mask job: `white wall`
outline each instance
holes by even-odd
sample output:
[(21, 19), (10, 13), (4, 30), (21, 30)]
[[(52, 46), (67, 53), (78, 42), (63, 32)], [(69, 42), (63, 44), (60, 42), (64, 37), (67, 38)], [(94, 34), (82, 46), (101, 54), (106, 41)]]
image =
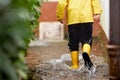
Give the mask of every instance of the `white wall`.
[(109, 26), (110, 28), (109, 22), (110, 18), (109, 17), (109, 7), (110, 9), (109, 4), (109, 0), (101, 0), (101, 5), (103, 9), (103, 12), (101, 16), (101, 24), (105, 32), (108, 39), (109, 41)]
[(39, 40), (43, 40), (52, 41), (56, 41), (54, 40), (58, 41), (62, 40), (60, 41), (64, 40), (64, 25), (59, 22), (40, 22), (39, 25)]

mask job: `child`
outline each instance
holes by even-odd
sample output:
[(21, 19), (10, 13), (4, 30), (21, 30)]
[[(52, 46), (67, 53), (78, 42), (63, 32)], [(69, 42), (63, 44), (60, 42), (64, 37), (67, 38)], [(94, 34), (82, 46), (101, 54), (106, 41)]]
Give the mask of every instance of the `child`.
[(61, 21), (59, 22), (63, 23), (64, 13), (66, 7), (67, 7), (66, 12), (67, 10), (67, 17), (68, 27), (69, 41), (68, 45), (70, 50), (72, 62), (72, 67), (71, 65), (70, 69), (76, 69), (76, 71), (79, 67), (79, 43), (83, 44), (82, 45), (82, 54), (84, 61), (84, 66), (87, 67), (88, 70), (92, 70), (93, 66), (94, 66), (92, 62), (89, 57), (92, 44), (92, 27), (93, 23), (95, 20), (99, 21), (100, 19), (100, 15), (102, 12), (99, 0), (58, 0), (57, 11), (57, 13), (56, 13), (58, 21)]

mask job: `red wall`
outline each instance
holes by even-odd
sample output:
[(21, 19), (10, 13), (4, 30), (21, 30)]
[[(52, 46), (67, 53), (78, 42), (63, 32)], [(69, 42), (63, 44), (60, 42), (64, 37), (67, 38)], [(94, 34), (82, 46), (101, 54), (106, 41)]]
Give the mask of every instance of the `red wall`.
[(39, 19), (40, 22), (52, 22), (57, 21), (56, 14), (56, 12), (57, 2), (47, 2), (43, 3), (40, 10), (41, 10), (41, 15)]

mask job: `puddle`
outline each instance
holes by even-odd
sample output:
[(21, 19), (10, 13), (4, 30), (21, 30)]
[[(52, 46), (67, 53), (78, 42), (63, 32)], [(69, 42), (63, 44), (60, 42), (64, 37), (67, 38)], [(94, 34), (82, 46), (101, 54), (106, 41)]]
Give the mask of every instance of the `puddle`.
[(34, 75), (36, 79), (34, 80), (109, 80), (108, 77), (109, 74), (107, 73), (109, 73), (108, 66), (105, 62), (104, 64), (104, 59), (102, 57), (93, 55), (90, 56), (92, 60), (94, 65), (96, 66), (96, 70), (93, 76), (91, 76), (90, 77), (89, 72), (85, 71), (82, 71), (82, 69), (84, 65), (83, 59), (82, 58), (80, 54), (79, 58), (80, 62), (79, 60), (80, 68), (82, 68), (78, 71), (74, 71), (69, 69), (68, 66), (72, 65), (70, 64), (71, 62), (70, 56), (69, 54), (65, 54), (63, 55), (62, 55), (60, 59), (53, 59), (48, 61), (44, 61), (40, 64), (42, 65), (38, 65), (37, 68), (34, 69), (34, 74), (36, 75)]

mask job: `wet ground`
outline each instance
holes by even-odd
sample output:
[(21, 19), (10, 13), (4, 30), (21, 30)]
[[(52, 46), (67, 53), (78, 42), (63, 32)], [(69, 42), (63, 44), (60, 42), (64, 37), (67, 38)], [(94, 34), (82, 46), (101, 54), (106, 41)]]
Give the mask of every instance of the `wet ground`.
[[(31, 80), (108, 80), (109, 76), (109, 71), (107, 62), (106, 51), (105, 46), (106, 42), (98, 36), (99, 37), (94, 38), (93, 41), (93, 45), (92, 49), (91, 54), (90, 56), (93, 62), (96, 67), (96, 72), (91, 76), (88, 71), (85, 71), (83, 67), (83, 62), (84, 64), (81, 54), (81, 52), (80, 53), (79, 57), (79, 61), (80, 67), (78, 71), (74, 71), (69, 69), (68, 66), (72, 65), (71, 64), (71, 60), (69, 52), (68, 45), (67, 47), (68, 42), (67, 40), (61, 41), (51, 41), (53, 42), (46, 41), (42, 41), (36, 40), (31, 42), (26, 59), (27, 60), (27, 64), (29, 68), (33, 75)], [(80, 51), (82, 50), (81, 49), (80, 47)]]

